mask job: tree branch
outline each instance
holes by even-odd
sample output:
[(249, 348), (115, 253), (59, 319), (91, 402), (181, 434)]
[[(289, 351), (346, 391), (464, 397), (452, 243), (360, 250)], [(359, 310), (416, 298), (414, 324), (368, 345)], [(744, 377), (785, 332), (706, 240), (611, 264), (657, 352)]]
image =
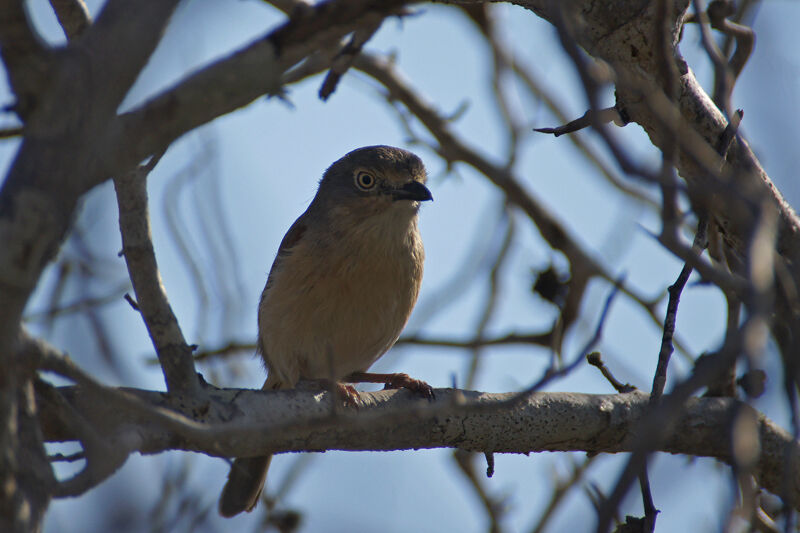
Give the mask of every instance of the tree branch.
[[(406, 391), (361, 392), (365, 406), (331, 417), (330, 393), (318, 390), (270, 391), (208, 388), (209, 402), (201, 412), (170, 405), (162, 392), (127, 389), (118, 392), (138, 401), (139, 407), (121, 408), (120, 403), (97, 401), (96, 391), (88, 395), (84, 386), (59, 388), (64, 398), (86, 419), (94, 422), (108, 435), (133, 431), (139, 438), (130, 451), (152, 454), (174, 449), (198, 452), (220, 457), (247, 457), (272, 452), (335, 450), (366, 451), (451, 447), (471, 451), (501, 453), (522, 453), (548, 451), (585, 451), (591, 453), (615, 453), (632, 451), (637, 439), (635, 430), (648, 411), (649, 396), (642, 392), (608, 395), (569, 393), (534, 393), (508, 410), (507, 404), (517, 393), (493, 394), (453, 389), (436, 389), (436, 403), (422, 402)], [(661, 450), (666, 452), (711, 457), (731, 463), (732, 419), (740, 410), (751, 408), (731, 398), (690, 398)], [(800, 454), (795, 455), (787, 478), (783, 452), (790, 448), (800, 452), (800, 444), (764, 416), (757, 413), (761, 450), (754, 473), (762, 486), (781, 495), (785, 478), (790, 479), (789, 504), (800, 509)], [(47, 441), (62, 441), (77, 438), (55, 418), (44, 412), (40, 416)]]
[(119, 222), (123, 246), (122, 254), (125, 258), (131, 280), (137, 299), (137, 306), (144, 320), (158, 356), (169, 392), (187, 394), (194, 400), (201, 398), (195, 371), (192, 350), (186, 342), (163, 286), (157, 264), (151, 236), (147, 191), (147, 175), (160, 157), (160, 154), (148, 164), (115, 179), (114, 183), (119, 207)]
[(264, 37), (195, 73), (121, 117), (110, 143), (112, 154), (110, 161), (138, 162), (188, 131), (248, 104), (264, 94), (277, 95), (281, 93), (282, 77), (286, 71), (314, 51), (336, 45), (345, 35), (358, 29), (375, 27), (387, 16), (394, 13), (407, 2), (396, 0), (370, 1), (334, 0), (301, 10), (284, 24)]
[(50, 3), (67, 38), (71, 40), (79, 36), (91, 25), (92, 21), (86, 4), (84, 0), (50, 0)]
[(0, 53), (10, 85), (16, 99), (13, 109), (23, 122), (36, 106), (39, 95), (44, 89), (43, 82), (50, 66), (50, 51), (34, 30), (24, 3), (17, 0), (1, 0), (0, 11), (4, 15), (0, 19)]

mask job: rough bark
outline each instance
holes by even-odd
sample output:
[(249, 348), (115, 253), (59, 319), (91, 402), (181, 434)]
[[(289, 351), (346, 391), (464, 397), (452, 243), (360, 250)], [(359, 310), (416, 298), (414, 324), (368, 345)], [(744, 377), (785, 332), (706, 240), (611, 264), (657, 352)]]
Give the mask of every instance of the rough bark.
[[(84, 387), (61, 388), (70, 405), (104, 434), (104, 438), (129, 452), (151, 454), (177, 449), (224, 457), (249, 457), (271, 453), (330, 450), (381, 451), (450, 447), (471, 451), (499, 453), (522, 453), (552, 451), (584, 451), (588, 453), (619, 453), (633, 450), (639, 441), (637, 433), (648, 411), (649, 395), (641, 392), (605, 395), (573, 393), (533, 393), (522, 399), (515, 393), (494, 394), (452, 389), (436, 389), (436, 402), (428, 403), (403, 390), (360, 393), (365, 405), (356, 411), (333, 407), (328, 391), (308, 390), (273, 391), (208, 388), (208, 403), (200, 408), (189, 408), (159, 392), (128, 389), (93, 391)], [(754, 411), (745, 404), (729, 398), (697, 398), (690, 400), (660, 450), (670, 453), (709, 457), (732, 463), (733, 421), (743, 410)], [(776, 493), (782, 493), (784, 479), (791, 479), (789, 502), (800, 509), (800, 444), (764, 416), (757, 414), (760, 444), (754, 473), (763, 486)], [(46, 440), (61, 441), (76, 437), (47, 410), (41, 415)], [(785, 477), (785, 452), (794, 451), (790, 475)]]

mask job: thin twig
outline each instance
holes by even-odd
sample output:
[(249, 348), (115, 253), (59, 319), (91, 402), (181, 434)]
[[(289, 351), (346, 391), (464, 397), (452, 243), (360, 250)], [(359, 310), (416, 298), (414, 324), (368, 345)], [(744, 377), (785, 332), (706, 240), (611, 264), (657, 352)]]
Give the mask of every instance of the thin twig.
[(481, 476), (477, 474), (474, 463), (477, 454), (458, 449), (455, 449), (452, 456), (455, 462), (468, 481), (473, 490), (481, 502), (490, 522), (489, 529), (490, 533), (499, 533), (503, 531), (501, 523), (505, 515), (505, 506), (502, 500), (497, 500), (490, 495), (484, 486)]
[(68, 40), (72, 40), (77, 37), (83, 34), (86, 29), (93, 23), (87, 6), (84, 0), (50, 0), (50, 4)]
[(656, 519), (659, 511), (655, 506), (650, 485), (647, 466), (646, 463), (639, 476), (640, 488), (643, 500), (644, 516), (644, 529), (643, 533), (652, 533), (655, 529)]
[(616, 106), (602, 109), (595, 111), (591, 109), (586, 111), (582, 116), (563, 125), (555, 127), (535, 128), (533, 130), (541, 133), (552, 134), (556, 137), (566, 134), (575, 132), (591, 126), (596, 123), (615, 123), (621, 125), (625, 123)]
[(0, 129), (0, 139), (7, 139), (22, 136), (24, 133), (24, 128), (20, 126), (21, 127), (12, 127)]
[(383, 18), (355, 31), (351, 36), (348, 42), (338, 53), (331, 63), (330, 69), (325, 78), (319, 90), (319, 97), (324, 101), (328, 99), (335, 90), (340, 80), (352, 65), (355, 58), (361, 51), (363, 47), (372, 37), (378, 30), (382, 24)]
[(598, 455), (593, 455), (584, 459), (581, 463), (577, 465), (570, 461), (570, 474), (565, 478), (556, 478), (554, 488), (549, 501), (544, 511), (538, 518), (537, 523), (531, 528), (531, 533), (542, 533), (558, 507), (564, 500), (565, 496), (576, 486)]
[(586, 359), (589, 364), (598, 368), (604, 376), (618, 393), (627, 393), (638, 389), (636, 387), (628, 383), (623, 384), (617, 380), (603, 362), (600, 352), (594, 351), (586, 355)]
[[(667, 369), (670, 357), (674, 350), (672, 341), (675, 329), (678, 307), (681, 294), (692, 272), (692, 266), (687, 263), (682, 269), (676, 281), (668, 288), (669, 296), (658, 360), (654, 377), (650, 400), (652, 404), (657, 404), (662, 395), (666, 381)], [(707, 218), (702, 214), (698, 221), (698, 227), (692, 248), (694, 252), (699, 254), (706, 247)]]

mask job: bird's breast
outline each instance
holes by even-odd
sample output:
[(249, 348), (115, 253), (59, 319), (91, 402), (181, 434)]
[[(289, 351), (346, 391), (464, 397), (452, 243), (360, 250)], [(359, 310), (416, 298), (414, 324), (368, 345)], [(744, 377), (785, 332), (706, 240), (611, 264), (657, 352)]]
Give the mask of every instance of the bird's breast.
[(270, 372), (277, 372), (290, 387), (299, 379), (340, 379), (351, 372), (364, 371), (393, 345), (406, 323), (417, 299), (422, 277), (424, 253), (415, 220), (402, 231), (393, 233), (374, 228), (367, 228), (329, 240), (330, 231), (322, 235), (306, 234), (301, 242), (273, 268), (270, 285), (264, 295), (259, 312), (259, 334), (265, 361)]

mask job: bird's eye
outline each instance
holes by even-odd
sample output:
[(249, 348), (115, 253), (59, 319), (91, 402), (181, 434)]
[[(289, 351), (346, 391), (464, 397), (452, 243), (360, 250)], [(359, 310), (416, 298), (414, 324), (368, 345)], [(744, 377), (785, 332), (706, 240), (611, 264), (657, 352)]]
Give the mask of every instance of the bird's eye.
[(374, 176), (367, 172), (361, 171), (356, 174), (355, 179), (355, 184), (360, 190), (365, 191), (372, 189), (376, 185), (376, 180)]

